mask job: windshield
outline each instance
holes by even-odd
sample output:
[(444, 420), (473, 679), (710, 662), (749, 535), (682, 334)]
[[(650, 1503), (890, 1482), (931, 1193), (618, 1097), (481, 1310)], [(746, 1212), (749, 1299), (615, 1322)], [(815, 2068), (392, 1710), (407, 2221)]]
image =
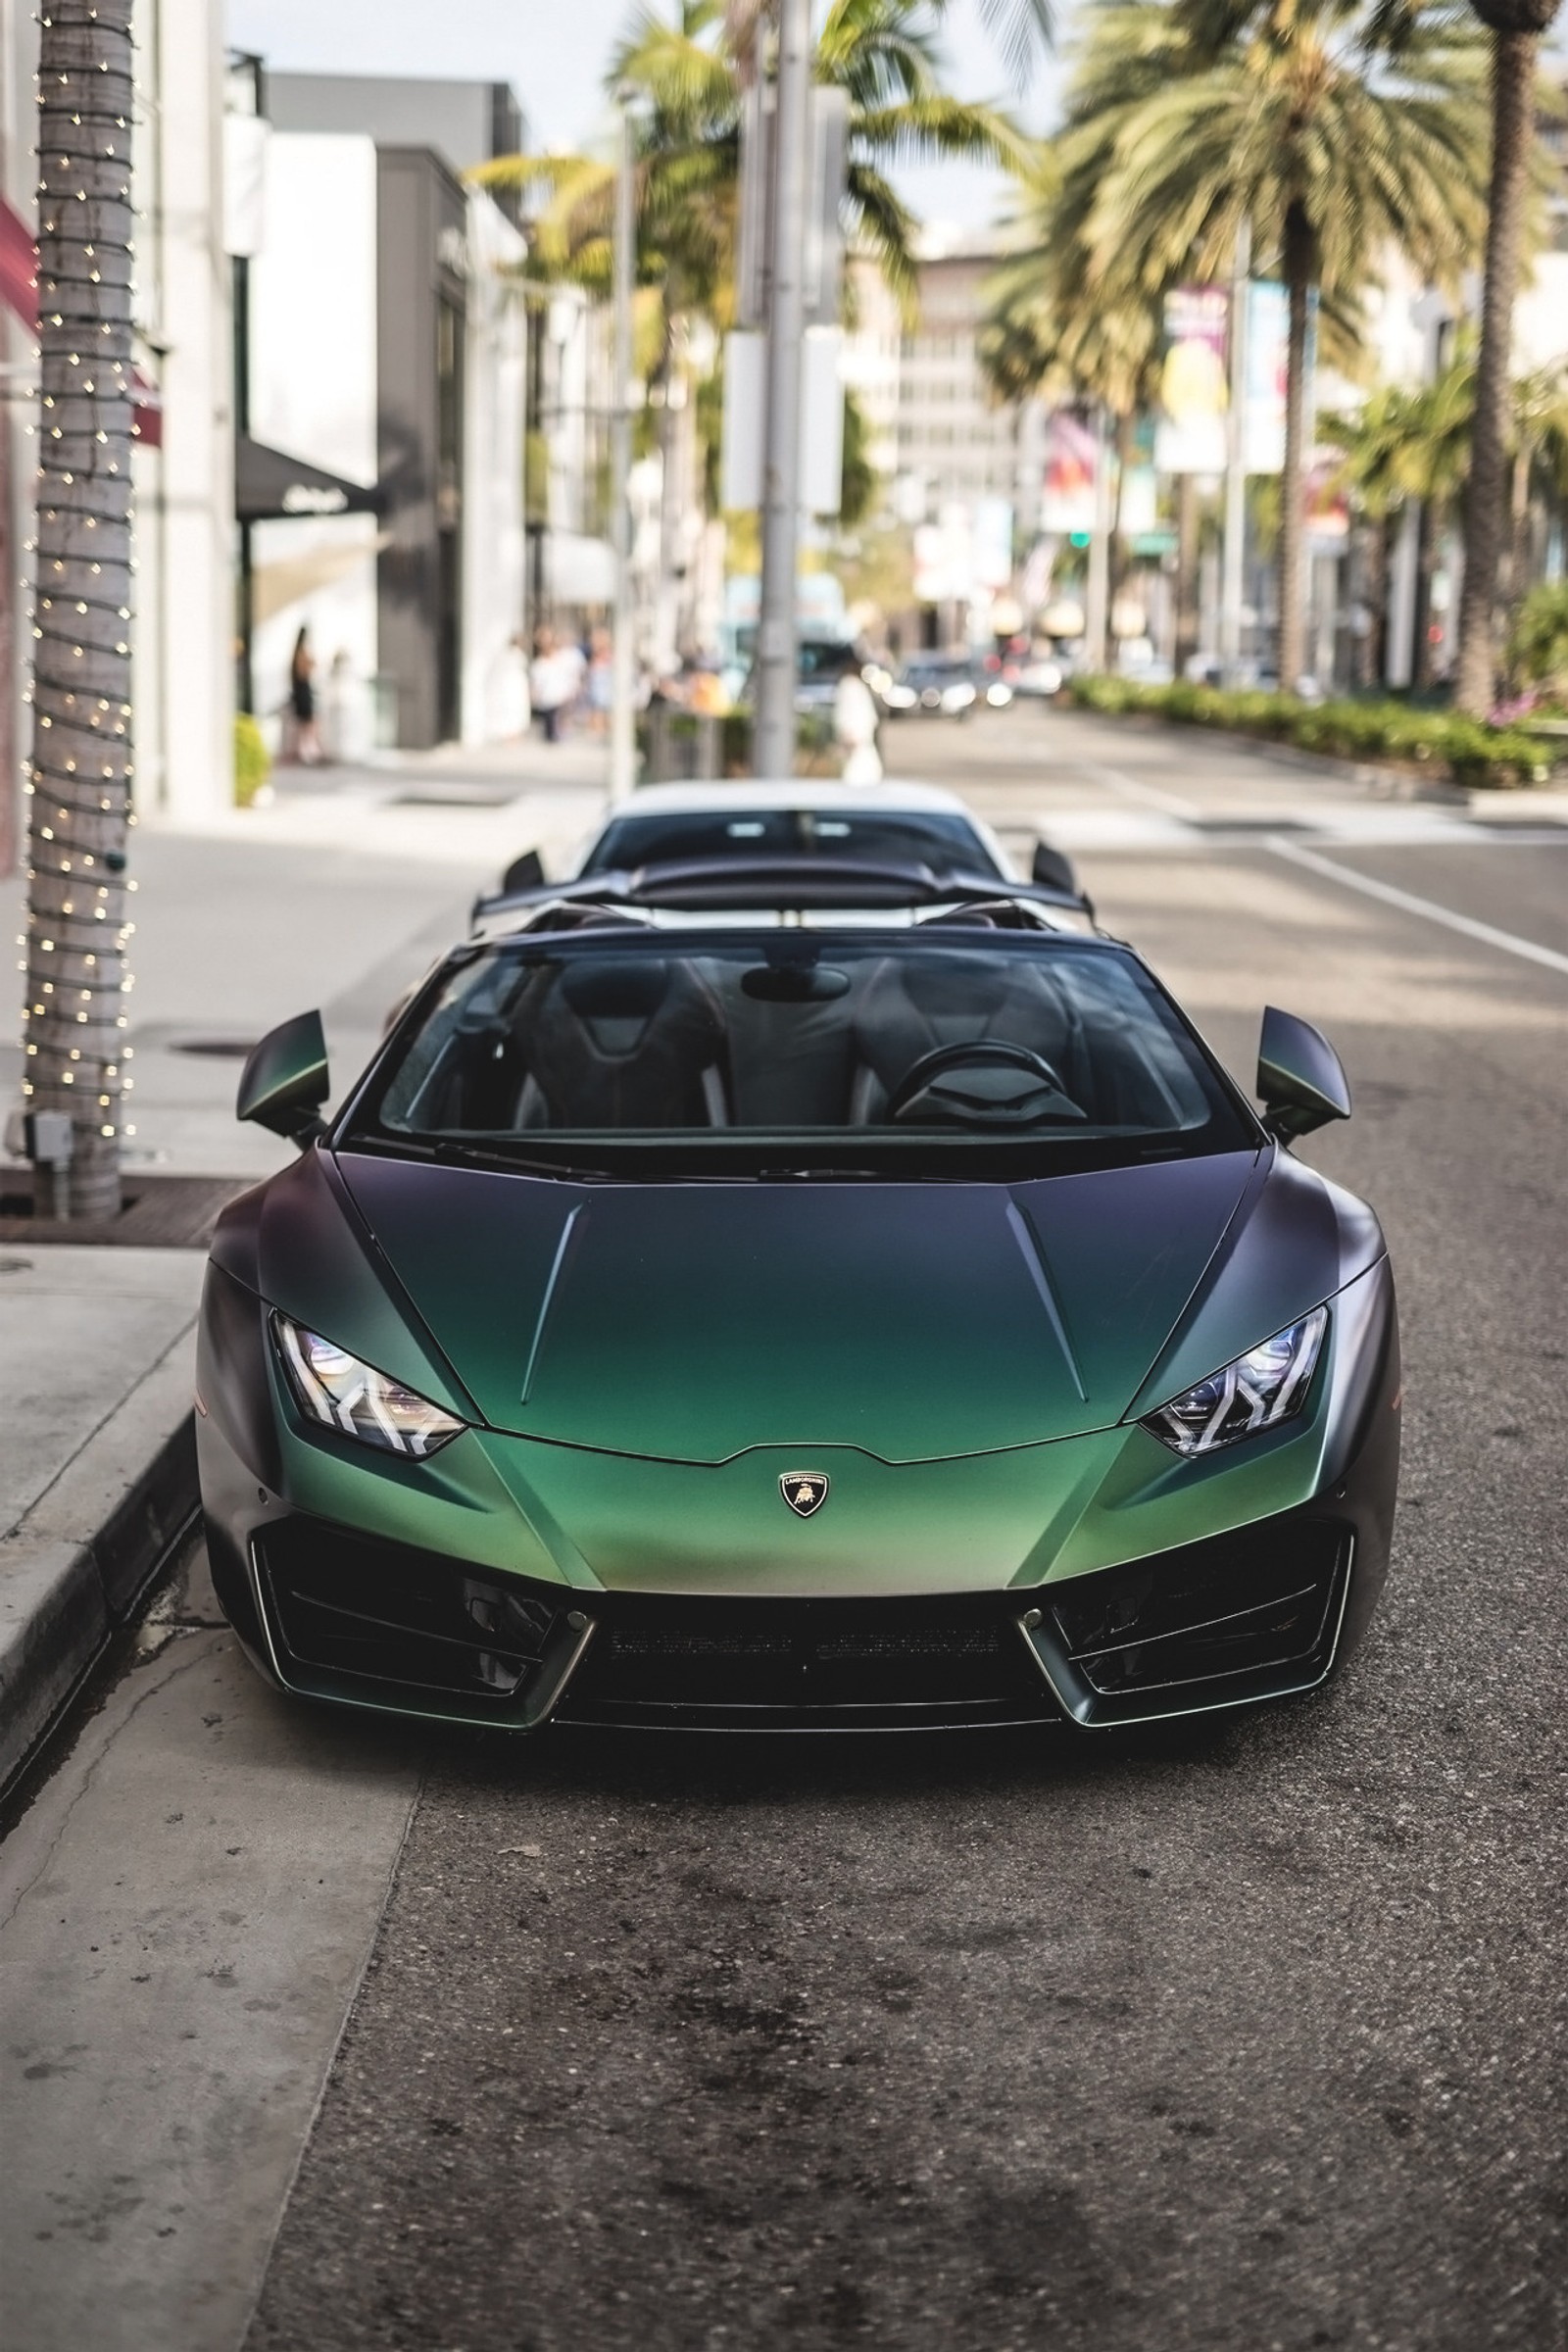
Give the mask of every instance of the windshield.
[(912, 660), (906, 664), (903, 674), (906, 682), (916, 685), (967, 682), (973, 677), (972, 664), (961, 659), (950, 656)]
[(651, 864), (735, 857), (763, 858), (817, 856), (904, 865), (922, 864), (939, 873), (995, 874), (1002, 870), (971, 823), (960, 814), (869, 810), (755, 810), (625, 816), (611, 823), (592, 850), (582, 870), (586, 873), (638, 868)]
[(437, 977), (405, 1017), (342, 1124), (337, 1143), (486, 1158), (576, 1175), (759, 1176), (836, 1172), (890, 1177), (1004, 1178), (1256, 1146), (1257, 1128), (1175, 1008), (1130, 954), (1099, 944), (931, 927), (897, 936), (782, 931), (692, 937), (665, 931), (497, 941)]
[(833, 681), (847, 674), (858, 674), (862, 665), (855, 645), (849, 642), (801, 639), (797, 648), (797, 674), (800, 682)]

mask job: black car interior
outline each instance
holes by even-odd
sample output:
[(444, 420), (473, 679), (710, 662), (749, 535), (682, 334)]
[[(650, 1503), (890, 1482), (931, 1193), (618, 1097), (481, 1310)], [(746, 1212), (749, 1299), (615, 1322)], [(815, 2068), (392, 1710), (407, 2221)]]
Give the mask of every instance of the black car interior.
[(667, 952), (660, 937), (528, 955), (496, 953), (460, 970), (421, 1017), (381, 1096), (380, 1123), (395, 1132), (459, 1135), (567, 1131), (1043, 1126), (1174, 1131), (1203, 1121), (1210, 1106), (1188, 1047), (1143, 998), (1118, 956), (1065, 957), (933, 942), (888, 948), (799, 933), (774, 935), (761, 945)]

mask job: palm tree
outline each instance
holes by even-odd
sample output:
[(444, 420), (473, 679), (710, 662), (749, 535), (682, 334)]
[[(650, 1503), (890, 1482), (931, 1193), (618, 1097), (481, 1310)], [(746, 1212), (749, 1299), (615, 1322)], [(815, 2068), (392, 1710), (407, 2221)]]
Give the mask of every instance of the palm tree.
[(1319, 439), (1343, 453), (1333, 486), (1346, 492), (1355, 514), (1370, 527), (1366, 589), (1373, 623), (1360, 647), (1357, 683), (1370, 689), (1386, 678), (1388, 663), (1388, 608), (1392, 535), (1409, 496), (1403, 462), (1411, 436), (1410, 395), (1400, 387), (1381, 386), (1354, 415), (1328, 414), (1319, 418)]
[(1317, 301), (1352, 301), (1393, 247), (1430, 277), (1449, 281), (1480, 240), (1485, 172), (1480, 40), (1453, 0), (1400, 11), (1353, 0), (1105, 0), (1093, 12), (1061, 147), (1065, 190), (1079, 208), (1090, 288), (1102, 298), (1139, 292), (1153, 299), (1182, 279), (1217, 280), (1229, 274), (1241, 222), (1250, 220), (1257, 263), (1273, 266), (1288, 287), (1287, 408), (1279, 539), (1279, 676), (1289, 686), (1302, 671), (1301, 569), (1308, 348)]
[[(700, 309), (721, 325), (730, 323), (741, 117), (745, 81), (753, 70), (750, 29), (716, 0), (680, 0), (675, 20), (646, 11), (612, 62), (607, 85), (640, 95), (646, 110), (639, 130), (638, 240), (640, 280), (660, 288), (666, 317)], [(943, 10), (915, 0), (833, 0), (816, 42), (816, 79), (845, 89), (850, 101), (847, 209), (849, 233), (874, 254), (894, 290), (908, 304), (915, 285), (914, 220), (887, 177), (888, 166), (947, 155), (972, 160), (998, 158), (1021, 170), (1028, 165), (1028, 146), (1000, 109), (951, 98), (941, 87), (937, 27)], [(541, 190), (547, 200), (535, 220), (530, 267), (608, 295), (613, 167), (576, 155), (504, 157), (478, 168), (472, 176), (488, 186)], [(1041, 0), (993, 0), (994, 13), (1015, 23), (1047, 21)]]
[(69, 1213), (103, 1220), (119, 1212), (126, 828), (130, 779), (130, 609), (132, 0), (50, 0), (39, 29), (39, 330), (42, 414), (39, 447), (33, 752), (30, 772), (24, 1102), (32, 1114), (66, 1113), (71, 1123)]
[(1355, 424), (1325, 418), (1324, 436), (1348, 451), (1342, 475), (1357, 492), (1364, 511), (1387, 517), (1412, 504), (1419, 505), (1415, 630), (1415, 684), (1425, 687), (1433, 682), (1432, 620), (1435, 577), (1448, 535), (1451, 516), (1468, 470), (1474, 392), (1474, 358), (1461, 351), (1429, 385), (1414, 388), (1387, 387), (1374, 396)]
[[(1418, 683), (1430, 683), (1430, 587), (1452, 511), (1472, 473), (1478, 374), (1475, 349), (1463, 346), (1430, 385), (1412, 389), (1383, 386), (1354, 417), (1324, 417), (1322, 435), (1345, 453), (1339, 478), (1365, 516), (1385, 524), (1410, 501), (1422, 503), (1418, 564)], [(1503, 449), (1504, 472), (1511, 475), (1511, 492), (1498, 535), (1506, 547), (1510, 593), (1516, 602), (1525, 590), (1532, 493), (1559, 499), (1568, 491), (1568, 373), (1548, 368), (1509, 384)]]
[(1475, 421), (1465, 514), (1466, 562), (1460, 612), (1456, 702), (1473, 715), (1483, 715), (1492, 704), (1496, 666), (1494, 608), (1498, 563), (1505, 532), (1503, 496), (1514, 303), (1523, 247), (1528, 183), (1536, 134), (1537, 70), (1541, 40), (1558, 14), (1559, 0), (1471, 0), (1475, 13), (1492, 36), (1492, 157)]
[[(677, 0), (673, 19), (646, 8), (611, 63), (606, 85), (642, 98), (638, 127), (636, 348), (639, 370), (647, 377), (669, 482), (670, 394), (690, 320), (701, 316), (722, 330), (733, 323), (741, 121), (746, 84), (757, 73), (760, 17), (711, 0)], [(1001, 111), (953, 99), (940, 86), (936, 26), (944, 0), (832, 0), (815, 46), (815, 78), (843, 89), (849, 98), (847, 226), (876, 258), (907, 314), (915, 300), (914, 220), (886, 174), (888, 164), (943, 154), (1001, 158), (1022, 169), (1028, 146)], [(533, 191), (542, 201), (531, 225), (529, 272), (537, 282), (572, 282), (602, 301), (611, 295), (614, 167), (592, 157), (547, 155), (500, 158), (473, 172), (482, 185)], [(1049, 0), (987, 0), (992, 20), (1014, 40), (1049, 28)], [(696, 477), (710, 476), (715, 405), (697, 402), (689, 416), (701, 442)], [(864, 460), (856, 417), (847, 424), (847, 448)]]
[(1530, 508), (1533, 494), (1560, 509), (1568, 493), (1568, 370), (1560, 366), (1544, 368), (1514, 383), (1511, 389), (1511, 419), (1512, 488), (1506, 568), (1506, 596), (1515, 606), (1527, 591), (1530, 549)]
[(1139, 290), (1120, 299), (1092, 299), (1085, 281), (1085, 260), (1064, 215), (1063, 188), (1048, 150), (1015, 226), (1022, 240), (992, 276), (987, 289), (987, 314), (980, 340), (980, 363), (997, 398), (1012, 403), (1040, 395), (1065, 404), (1090, 403), (1108, 418), (1116, 449), (1115, 486), (1110, 532), (1108, 601), (1113, 606), (1121, 581), (1121, 497), (1132, 463), (1138, 420), (1153, 407), (1160, 367), (1161, 319), (1159, 305)]

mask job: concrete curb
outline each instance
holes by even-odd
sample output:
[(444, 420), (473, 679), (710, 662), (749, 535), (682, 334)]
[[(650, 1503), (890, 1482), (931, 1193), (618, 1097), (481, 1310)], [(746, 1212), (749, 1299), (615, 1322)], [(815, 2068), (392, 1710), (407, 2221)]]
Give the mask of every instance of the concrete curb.
[(24, 1769), (117, 1629), (125, 1622), (154, 1575), (196, 1513), (198, 1498), (187, 1328), (93, 1434), (29, 1511), (0, 1541), (0, 1790)]

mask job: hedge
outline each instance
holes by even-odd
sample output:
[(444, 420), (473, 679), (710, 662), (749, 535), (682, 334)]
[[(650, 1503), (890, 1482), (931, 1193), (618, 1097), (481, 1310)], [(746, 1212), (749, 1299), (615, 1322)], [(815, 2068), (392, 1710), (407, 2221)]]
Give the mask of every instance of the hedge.
[(254, 716), (247, 712), (236, 712), (233, 727), (234, 798), (236, 805), (243, 808), (251, 806), (261, 789), (268, 783), (271, 770), (271, 761), (259, 726)]
[(1551, 772), (1552, 752), (1544, 740), (1517, 726), (1494, 726), (1452, 711), (1416, 710), (1397, 703), (1340, 700), (1311, 705), (1281, 694), (1255, 690), (1226, 690), (1185, 681), (1157, 687), (1112, 676), (1086, 675), (1071, 681), (1071, 697), (1079, 707), (1109, 713), (1137, 712), (1183, 723), (1205, 725), (1256, 736), (1332, 757), (1424, 766), (1468, 785), (1506, 788), (1545, 781)]

